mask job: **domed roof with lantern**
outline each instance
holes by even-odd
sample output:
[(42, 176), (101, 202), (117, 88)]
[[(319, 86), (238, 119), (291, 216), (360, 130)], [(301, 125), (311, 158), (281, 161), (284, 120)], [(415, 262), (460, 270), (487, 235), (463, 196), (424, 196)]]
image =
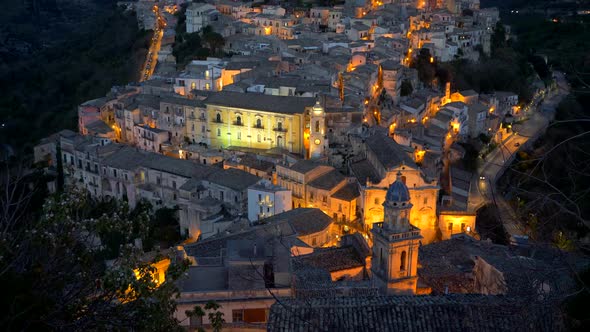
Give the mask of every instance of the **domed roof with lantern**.
[(410, 201), (410, 196), (408, 188), (403, 182), (401, 178), (401, 172), (398, 171), (396, 180), (390, 186), (386, 194), (385, 202), (406, 202)]
[(316, 100), (316, 102), (312, 109), (313, 113), (317, 115), (322, 114), (324, 110), (322, 106), (321, 105), (319, 100)]

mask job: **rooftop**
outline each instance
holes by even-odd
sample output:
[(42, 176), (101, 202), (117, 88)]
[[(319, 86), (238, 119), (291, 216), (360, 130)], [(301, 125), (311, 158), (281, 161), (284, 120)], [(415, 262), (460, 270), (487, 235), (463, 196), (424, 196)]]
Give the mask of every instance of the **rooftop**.
[(254, 184), (260, 180), (260, 178), (247, 172), (234, 168), (230, 168), (211, 173), (207, 178), (207, 181), (235, 190), (240, 191), (246, 190), (250, 186)]
[(532, 293), (535, 298), (539, 291), (538, 286), (533, 281), (542, 279), (549, 291), (544, 295), (548, 297), (552, 293), (559, 295), (571, 291), (575, 287), (573, 271), (578, 271), (588, 265), (588, 261), (572, 254), (567, 254), (554, 248), (539, 246), (527, 248), (514, 248), (483, 241), (478, 241), (465, 236), (430, 244), (420, 247), (419, 260), (422, 267), (418, 272), (419, 277), (432, 288), (434, 293), (443, 293), (447, 290), (451, 292), (479, 292), (473, 271), (477, 259), (482, 259), (500, 274), (506, 288), (506, 295), (529, 297)]
[(268, 224), (273, 224), (287, 221), (293, 228), (299, 237), (319, 232), (324, 230), (331, 225), (332, 219), (319, 209), (313, 208), (298, 208), (285, 212), (260, 220), (261, 223)]
[(462, 294), (442, 296), (355, 296), (324, 298), (319, 297), (302, 299), (285, 298), (271, 307), (267, 331), (351, 331), (510, 331), (521, 330), (550, 331), (563, 330), (564, 327), (556, 309), (546, 306), (534, 306), (501, 297)]
[(258, 94), (254, 94), (223, 91), (213, 94), (205, 100), (205, 104), (261, 111), (284, 114), (296, 114), (303, 113), (306, 107), (311, 107), (317, 102), (315, 98), (294, 97), (284, 96), (277, 96)]
[(335, 169), (320, 176), (308, 183), (308, 185), (314, 188), (326, 190), (331, 190), (346, 179), (339, 171)]
[(392, 138), (384, 135), (377, 134), (368, 137), (365, 140), (367, 146), (375, 155), (378, 160), (386, 170), (389, 169), (394, 168), (403, 164), (416, 168), (417, 167), (411, 157), (404, 151), (400, 145), (395, 142)]
[(320, 166), (322, 165), (318, 163), (310, 160), (300, 160), (288, 168), (292, 170), (299, 173), (305, 174), (311, 171)]
[(360, 197), (360, 194), (357, 183), (349, 183), (334, 193), (331, 197), (337, 199), (348, 201), (350, 201), (359, 197)]
[(344, 247), (335, 247), (323, 249), (316, 249), (313, 253), (306, 255), (295, 257), (299, 264), (308, 265), (316, 268), (320, 268), (330, 272), (345, 270), (357, 267), (365, 267), (365, 260), (358, 254), (354, 247), (350, 246)]

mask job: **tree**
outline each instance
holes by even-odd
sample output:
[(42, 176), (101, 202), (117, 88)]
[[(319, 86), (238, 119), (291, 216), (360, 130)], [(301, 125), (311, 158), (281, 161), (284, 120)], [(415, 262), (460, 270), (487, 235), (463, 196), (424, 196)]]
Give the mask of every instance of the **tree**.
[[(147, 210), (130, 210), (125, 203), (100, 203), (90, 199), (85, 191), (69, 188), (65, 192), (48, 197), (43, 205), (40, 216), (30, 215), (28, 222), (20, 224), (3, 217), (0, 224), (6, 231), (0, 239), (0, 290), (3, 295), (0, 301), (0, 308), (5, 315), (0, 319), (0, 325), (6, 330), (122, 330), (179, 331), (180, 327), (173, 315), (176, 309), (175, 298), (179, 295), (175, 283), (186, 267), (186, 262), (172, 263), (166, 274), (166, 280), (160, 283), (153, 279), (154, 269), (150, 261), (142, 261), (142, 251), (133, 246), (134, 238), (144, 238), (149, 232), (149, 219)], [(20, 186), (14, 181), (3, 182), (4, 186)], [(115, 254), (114, 258), (108, 266), (104, 259)], [(114, 243), (109, 242), (110, 238), (115, 238)]]
[(422, 48), (412, 63), (412, 67), (416, 68), (418, 72), (418, 76), (420, 81), (428, 85), (431, 85), (435, 77), (436, 70), (434, 62), (429, 49), (425, 48)]
[[(193, 310), (188, 310), (185, 312), (188, 318), (198, 317), (202, 323), (202, 317), (206, 316), (205, 310), (208, 311), (208, 316), (211, 326), (215, 332), (220, 332), (226, 320), (223, 317), (224, 313), (218, 310), (222, 307), (217, 302), (213, 301), (209, 301), (204, 305), (204, 310), (198, 305), (195, 306)], [(200, 331), (205, 331), (200, 325), (197, 330)]]
[(413, 92), (413, 88), (411, 83), (408, 79), (404, 80), (403, 79), (400, 90), (400, 95), (403, 96), (409, 96)]
[(491, 46), (492, 52), (495, 52), (495, 50), (506, 47), (506, 34), (505, 27), (499, 20), (494, 28), (494, 31), (491, 37)]
[(210, 321), (214, 331), (217, 332), (221, 331), (223, 323), (225, 323), (225, 321), (223, 317), (224, 313), (221, 312), (217, 309), (221, 309), (221, 305), (218, 304), (214, 301), (210, 301), (205, 304), (205, 309), (210, 311), (208, 315)]
[(222, 49), (225, 44), (225, 40), (224, 39), (220, 34), (213, 31), (212, 30), (209, 25), (203, 29), (203, 38), (205, 42), (209, 47), (210, 48), (212, 53), (216, 54)]

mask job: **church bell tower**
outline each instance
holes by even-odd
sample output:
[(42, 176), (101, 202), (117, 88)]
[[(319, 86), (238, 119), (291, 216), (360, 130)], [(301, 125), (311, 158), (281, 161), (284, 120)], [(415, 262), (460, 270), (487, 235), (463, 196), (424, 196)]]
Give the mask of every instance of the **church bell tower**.
[(318, 158), (325, 155), (325, 151), (328, 143), (326, 138), (325, 129), (325, 112), (319, 101), (318, 100), (311, 110), (310, 119), (310, 123), (309, 154), (309, 158), (312, 159)]
[(415, 294), (417, 283), (417, 270), (418, 250), (421, 238), (420, 229), (410, 224), (410, 211), (412, 206), (408, 189), (401, 179), (401, 173), (398, 172), (396, 181), (391, 184), (387, 192), (384, 207), (384, 215), (383, 222), (374, 224), (371, 231), (373, 236), (373, 251), (371, 265), (371, 270), (375, 284), (388, 295), (395, 294)]

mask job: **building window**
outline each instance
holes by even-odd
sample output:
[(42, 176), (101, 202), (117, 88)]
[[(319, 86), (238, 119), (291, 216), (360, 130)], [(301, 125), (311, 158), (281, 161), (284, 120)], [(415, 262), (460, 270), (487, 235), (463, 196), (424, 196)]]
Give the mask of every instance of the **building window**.
[(203, 317), (195, 315), (191, 315), (190, 318), (189, 325), (190, 323), (190, 328), (196, 328), (202, 326), (202, 323)]
[(238, 309), (236, 310), (232, 310), (232, 322), (243, 322), (243, 311), (242, 309)]
[(407, 257), (406, 251), (402, 251), (400, 258), (400, 271), (405, 271), (406, 269), (406, 255)]
[(317, 241), (316, 237), (313, 237), (312, 240), (312, 246), (316, 246), (317, 245)]
[(220, 137), (221, 136), (221, 132), (219, 128), (217, 130), (217, 137)]
[(241, 140), (241, 133), (239, 130), (237, 133), (237, 139), (240, 140)]
[(193, 82), (191, 84), (191, 90), (195, 90), (196, 88), (196, 84), (197, 83)]
[(174, 181), (172, 181), (173, 187), (173, 189), (176, 189), (176, 182)]
[(375, 198), (374, 201), (374, 205), (379, 205), (379, 198)]
[(260, 144), (261, 140), (261, 135), (259, 134), (257, 134), (257, 142), (259, 142)]
[(263, 212), (263, 207), (261, 206), (259, 207), (260, 213), (261, 215)]
[(453, 223), (448, 223), (448, 231), (452, 231), (453, 229)]
[(262, 128), (262, 122), (260, 118), (256, 119), (256, 128)]
[(218, 113), (216, 115), (216, 121), (217, 123), (221, 123), (222, 121), (221, 115), (222, 114)]
[(258, 200), (259, 202), (262, 201), (262, 195), (260, 194), (258, 194)]
[(318, 133), (320, 132), (320, 123), (321, 122), (317, 121), (315, 123), (315, 132)]
[(282, 131), (283, 127), (282, 126), (282, 122), (278, 122), (277, 125), (277, 129), (280, 131)]
[(428, 204), (428, 199), (426, 196), (423, 201), (423, 204), (426, 205)]
[(236, 125), (242, 125), (242, 120), (241, 116), (237, 116), (236, 121)]
[(404, 184), (406, 184), (406, 176), (401, 176), (401, 179)]
[(205, 90), (210, 90), (210, 83), (206, 83), (205, 88)]
[(466, 223), (461, 223), (461, 232), (465, 232), (466, 225), (464, 224)]
[(113, 176), (116, 177), (117, 177), (117, 171), (115, 170), (113, 170)]
[(338, 208), (338, 212), (342, 212), (342, 205), (343, 204), (339, 203)]

